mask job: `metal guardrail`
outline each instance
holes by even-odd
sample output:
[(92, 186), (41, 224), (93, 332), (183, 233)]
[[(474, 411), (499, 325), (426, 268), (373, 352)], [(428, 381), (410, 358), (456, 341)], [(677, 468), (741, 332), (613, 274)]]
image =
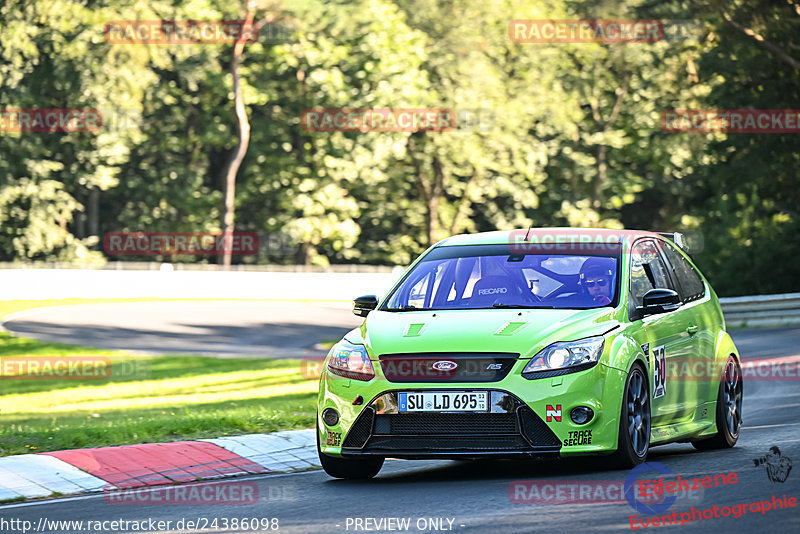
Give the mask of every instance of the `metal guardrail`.
[[(212, 264), (144, 262), (111, 262), (89, 265), (82, 265), (48, 262), (24, 263), (0, 263), (0, 270), (11, 269), (4, 273), (4, 286), (0, 286), (0, 300), (81, 297), (88, 298), (115, 297), (122, 298), (148, 296), (167, 298), (209, 298), (208, 294), (201, 294), (199, 290), (210, 286), (198, 282), (189, 271), (208, 271), (217, 272), (213, 287), (219, 291), (211, 296), (218, 298), (319, 298), (349, 300), (355, 295), (369, 292), (346, 275), (366, 275), (378, 287), (387, 286), (403, 272), (403, 267), (349, 264), (325, 267), (294, 265), (233, 265), (229, 273), (220, 272), (220, 266)], [(732, 327), (793, 325), (800, 324), (800, 293), (732, 297), (724, 297), (719, 299), (727, 325)], [(157, 273), (152, 273), (156, 278), (141, 278), (135, 271), (146, 277), (146, 271), (184, 271), (180, 278), (160, 278)], [(126, 272), (125, 277), (118, 280), (109, 271)], [(238, 276), (258, 276), (259, 284), (254, 285), (256, 278), (243, 279)], [(327, 279), (333, 273), (340, 274), (346, 278)], [(310, 289), (311, 280), (318, 282), (322, 286)], [(329, 293), (339, 286), (340, 291), (335, 295)], [(70, 286), (75, 294), (65, 294)], [(329, 292), (320, 296), (321, 288)]]
[[(191, 263), (141, 262), (117, 261), (78, 264), (74, 263), (48, 262), (21, 263), (17, 262), (0, 262), (0, 270), (7, 269), (67, 269), (90, 270), (147, 271), (224, 271), (223, 266), (215, 264)], [(326, 267), (298, 265), (258, 264), (234, 264), (227, 270), (237, 272), (291, 272), (306, 273), (310, 272), (319, 273), (395, 273), (404, 270), (404, 267), (377, 265), (353, 264), (332, 264)]]
[(800, 293), (780, 294), (719, 298), (727, 326), (772, 326), (800, 324)]

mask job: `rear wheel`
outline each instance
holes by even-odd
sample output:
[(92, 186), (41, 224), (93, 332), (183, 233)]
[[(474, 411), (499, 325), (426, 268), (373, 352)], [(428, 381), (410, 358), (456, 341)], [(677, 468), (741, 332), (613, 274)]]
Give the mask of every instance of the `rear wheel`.
[(622, 468), (630, 468), (640, 464), (645, 461), (649, 449), (651, 424), (651, 415), (649, 389), (643, 368), (638, 364), (634, 364), (626, 380), (620, 419), (618, 446), (617, 450), (612, 457), (612, 461), (615, 466)]
[(385, 459), (381, 457), (349, 458), (342, 458), (332, 457), (324, 454), (321, 450), (319, 434), (319, 429), (317, 426), (317, 448), (320, 461), (323, 468), (328, 475), (335, 478), (348, 479), (369, 479), (374, 477), (381, 469)]
[(719, 389), (716, 411), (716, 421), (717, 433), (708, 438), (692, 442), (694, 447), (700, 450), (731, 448), (737, 443), (742, 422), (742, 410), (743, 384), (741, 368), (738, 362), (733, 356), (729, 356), (724, 370)]

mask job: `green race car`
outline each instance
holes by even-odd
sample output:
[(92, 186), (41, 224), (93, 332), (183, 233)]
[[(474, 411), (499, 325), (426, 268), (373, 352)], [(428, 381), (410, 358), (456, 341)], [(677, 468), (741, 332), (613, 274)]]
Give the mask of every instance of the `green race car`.
[(680, 235), (624, 230), (562, 229), (531, 229), (453, 236), (430, 247), (408, 269), (382, 300), (372, 295), (355, 299), (354, 313), (367, 319), (332, 348), (325, 360), (319, 386), (317, 433), (320, 461), (327, 474), (340, 478), (369, 478), (377, 474), (386, 458), (511, 458), (606, 454), (617, 467), (631, 467), (645, 461), (650, 446), (689, 441), (700, 449), (733, 447), (741, 428), (742, 376), (738, 352), (727, 332), (717, 296), (681, 247)]

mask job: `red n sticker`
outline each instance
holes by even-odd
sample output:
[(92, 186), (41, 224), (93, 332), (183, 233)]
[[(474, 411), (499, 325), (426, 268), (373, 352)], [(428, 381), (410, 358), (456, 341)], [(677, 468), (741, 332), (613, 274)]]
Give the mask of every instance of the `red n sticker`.
[(546, 421), (550, 423), (553, 418), (557, 422), (561, 422), (561, 405), (557, 405), (554, 409), (552, 405), (546, 405)]

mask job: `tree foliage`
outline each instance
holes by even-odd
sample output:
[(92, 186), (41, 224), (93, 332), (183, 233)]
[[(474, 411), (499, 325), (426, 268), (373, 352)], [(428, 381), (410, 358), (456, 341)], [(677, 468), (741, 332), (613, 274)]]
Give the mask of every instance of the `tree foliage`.
[[(242, 93), (251, 128), (250, 143), (236, 180), (236, 229), (284, 233), (295, 245), (289, 253), (233, 258), (241, 262), (406, 264), (429, 245), (453, 233), (558, 225), (691, 231), (703, 236), (704, 248), (695, 257), (722, 295), (797, 291), (800, 218), (800, 159), (796, 134), (665, 133), (658, 124), (661, 112), (672, 109), (792, 109), (800, 99), (800, 5), (794, 0), (675, 1), (493, 0), (257, 0), (255, 18), (264, 24), (258, 38), (246, 46), (239, 65)], [(123, 20), (236, 20), (247, 10), (243, 0), (158, 0), (144, 4), (130, 0), (7, 0), (0, 8), (0, 107), (5, 108), (95, 108), (104, 111), (104, 127), (98, 131), (62, 133), (0, 131), (0, 260), (90, 260), (101, 256), (102, 234), (112, 231), (217, 231), (222, 228), (223, 170), (237, 143), (230, 70), (233, 44), (114, 44), (103, 38), (104, 23)], [(509, 38), (509, 22), (515, 19), (657, 19), (686, 30), (656, 43), (518, 43)], [(302, 126), (303, 111), (324, 108), (434, 108), (455, 110), (460, 126), (451, 131), (381, 132), (316, 132)], [(172, 257), (171, 261), (213, 261), (217, 258)]]

